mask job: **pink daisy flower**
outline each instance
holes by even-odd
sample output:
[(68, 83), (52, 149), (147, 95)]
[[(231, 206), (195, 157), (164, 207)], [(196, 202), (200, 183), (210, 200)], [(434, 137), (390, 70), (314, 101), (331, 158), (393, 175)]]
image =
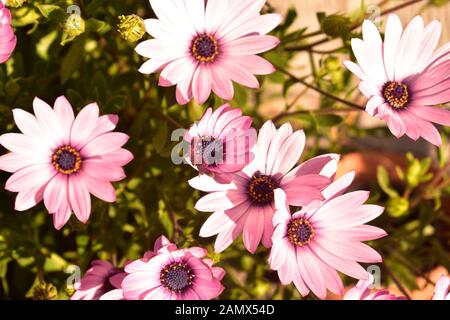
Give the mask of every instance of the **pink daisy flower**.
[(315, 200), (323, 199), (321, 192), (329, 183), (336, 170), (338, 157), (334, 155), (326, 155), (312, 159), (294, 168), (303, 151), (305, 143), (305, 136), (303, 130), (293, 132), (291, 125), (287, 123), (277, 130), (272, 122), (268, 121), (264, 124), (259, 133), (255, 150), (255, 160), (241, 171), (233, 176), (233, 181), (229, 184), (220, 184), (206, 177), (189, 181), (190, 185), (195, 188), (210, 193), (198, 201), (195, 206), (197, 210), (207, 212), (214, 212), (200, 229), (200, 236), (207, 237), (218, 234), (215, 244), (215, 251), (220, 252), (226, 249), (242, 232), (245, 248), (253, 254), (261, 241), (265, 247), (271, 247), (273, 230), (272, 219), (275, 210), (274, 203), (274, 190), (281, 187), (286, 193), (290, 204), (294, 206), (304, 206)]
[(78, 283), (75, 284), (75, 289), (77, 290), (71, 298), (71, 300), (97, 300), (102, 299), (103, 295), (120, 287), (121, 281), (125, 275), (121, 269), (115, 267), (109, 262), (101, 260), (94, 260), (91, 265), (91, 267), (81, 279)]
[(275, 28), (281, 21), (281, 16), (277, 14), (260, 15), (260, 11), (266, 0), (207, 0), (150, 0), (150, 4), (158, 19), (146, 19), (145, 24), (147, 32), (155, 38), (141, 43), (135, 48), (137, 53), (150, 59), (143, 64), (139, 71), (145, 74), (161, 72), (159, 86), (176, 86), (176, 96), (179, 104), (185, 104), (193, 98), (200, 104), (205, 102), (212, 91), (225, 100), (230, 100), (234, 97), (233, 81), (250, 88), (259, 88), (259, 83), (254, 75), (261, 75), (270, 74), (276, 70), (268, 61), (256, 55), (278, 46), (279, 40), (266, 34)]
[(14, 31), (11, 25), (12, 17), (10, 11), (4, 6), (2, 2), (0, 2), (0, 63), (3, 63), (8, 60), (14, 50), (16, 45), (17, 39), (14, 33)]
[(133, 155), (121, 147), (129, 140), (126, 134), (113, 132), (119, 119), (116, 115), (99, 116), (98, 104), (90, 104), (81, 110), (75, 119), (72, 107), (65, 97), (61, 96), (56, 100), (54, 109), (36, 97), (33, 103), (35, 116), (21, 109), (13, 109), (14, 120), (23, 134), (11, 133), (0, 135), (0, 144), (12, 152), (0, 157), (0, 169), (14, 174), (7, 180), (5, 189), (18, 193), (15, 204), (15, 210), (26, 211), (44, 199), (45, 208), (53, 215), (55, 229), (63, 228), (73, 212), (81, 222), (86, 223), (91, 213), (91, 194), (107, 202), (114, 202), (116, 198), (115, 190), (110, 181), (122, 181), (126, 176), (122, 167), (133, 159)]
[(434, 290), (434, 294), (432, 298), (432, 300), (450, 300), (450, 279), (448, 276), (442, 275), (437, 282)]
[(325, 299), (328, 289), (336, 295), (343, 295), (343, 284), (336, 270), (361, 280), (369, 280), (368, 273), (357, 262), (376, 263), (383, 261), (381, 256), (374, 250), (361, 242), (377, 239), (386, 236), (385, 231), (376, 227), (364, 224), (379, 216), (383, 211), (382, 207), (375, 205), (363, 205), (369, 196), (369, 192), (363, 191), (357, 191), (343, 194), (354, 178), (354, 173), (350, 172), (334, 182), (323, 191), (325, 199), (320, 206), (306, 206), (299, 211), (291, 215), (285, 192), (281, 189), (275, 190), (275, 204), (277, 210), (273, 219), (275, 229), (272, 240), (273, 244), (269, 260), (271, 268), (277, 271), (282, 284), (288, 284), (292, 282), (304, 297), (311, 291), (321, 299)]
[(190, 147), (190, 151), (185, 160), (201, 173), (209, 175), (213, 177), (219, 182), (226, 183), (231, 181), (232, 174), (242, 170), (253, 158), (250, 151), (254, 146), (256, 138), (256, 133), (255, 129), (251, 128), (252, 118), (247, 116), (242, 116), (242, 111), (239, 109), (231, 109), (230, 104), (225, 104), (212, 113), (212, 108), (208, 108), (200, 121), (191, 126), (184, 138)]
[[(121, 272), (112, 276), (109, 280), (114, 289), (111, 290), (103, 294), (100, 298), (100, 300), (126, 300), (123, 293), (122, 284), (123, 279), (129, 274), (125, 272)], [(142, 258), (135, 261), (130, 261), (126, 263), (126, 266), (133, 262), (136, 265), (140, 263), (144, 264), (149, 261), (152, 257), (154, 257), (161, 248), (167, 246), (174, 246), (166, 237), (162, 236), (155, 241), (153, 252), (150, 250), (146, 252)]]
[(425, 27), (422, 18), (418, 16), (413, 19), (404, 31), (398, 15), (390, 15), (388, 18), (383, 42), (379, 32), (374, 24), (367, 20), (363, 23), (363, 39), (352, 39), (352, 49), (360, 65), (347, 61), (345, 63), (346, 67), (362, 81), (359, 86), (362, 93), (369, 99), (365, 110), (371, 115), (386, 121), (391, 132), (398, 138), (405, 134), (414, 140), (421, 137), (435, 145), (441, 146), (441, 136), (433, 123), (450, 126), (450, 112), (446, 109), (433, 106), (450, 102), (450, 42), (435, 51), (441, 32), (441, 24), (435, 20)]
[(376, 290), (372, 290), (370, 288), (374, 281), (373, 276), (369, 273), (369, 280), (360, 280), (355, 287), (351, 288), (344, 296), (344, 300), (406, 300), (406, 297), (402, 296), (399, 297), (389, 293), (388, 289)]
[(208, 254), (205, 249), (197, 247), (186, 249), (178, 249), (175, 244), (169, 243), (160, 248), (147, 262), (140, 260), (131, 263), (126, 266), (125, 271), (129, 274), (122, 280), (122, 287), (125, 298), (129, 300), (209, 300), (218, 297), (224, 289), (220, 282), (226, 273), (222, 268), (212, 266), (212, 260), (203, 258)]

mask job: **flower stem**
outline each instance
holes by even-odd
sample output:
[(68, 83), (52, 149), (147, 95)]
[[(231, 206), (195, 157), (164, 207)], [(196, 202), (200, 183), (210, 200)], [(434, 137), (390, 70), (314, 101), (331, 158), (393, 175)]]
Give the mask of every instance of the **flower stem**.
[(313, 114), (324, 115), (328, 114), (345, 113), (358, 111), (353, 108), (324, 108), (326, 109), (306, 110), (300, 110), (289, 112), (284, 112), (278, 115), (271, 120), (276, 123), (277, 122), (281, 119), (285, 117), (293, 116), (301, 114)]
[[(298, 46), (287, 47), (286, 46), (285, 51), (308, 51), (317, 46), (325, 43), (331, 40), (335, 40), (335, 38), (325, 37), (321, 39), (314, 42), (310, 44)], [(380, 16), (384, 16), (391, 13), (417, 3), (424, 1), (425, 0), (411, 0), (381, 12)], [(356, 23), (352, 26), (350, 30), (352, 31), (356, 29), (361, 25), (363, 21), (359, 21), (361, 22)], [(316, 35), (318, 31), (311, 33)]]
[(365, 107), (350, 101), (343, 99), (317, 87), (308, 83), (304, 80), (292, 74), (292, 73), (285, 69), (279, 66), (275, 65), (274, 65), (279, 71), (288, 76), (292, 79), (302, 84), (308, 88), (313, 90), (331, 99), (351, 107), (358, 110), (365, 110)]
[(394, 282), (399, 289), (408, 299), (409, 300), (411, 300), (411, 298), (404, 286), (401, 283), (391, 269), (385, 264), (384, 263), (384, 267), (387, 272)]

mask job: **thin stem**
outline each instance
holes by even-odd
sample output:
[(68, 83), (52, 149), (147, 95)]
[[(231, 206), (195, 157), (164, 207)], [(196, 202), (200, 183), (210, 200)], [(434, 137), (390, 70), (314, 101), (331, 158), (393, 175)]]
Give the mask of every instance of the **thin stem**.
[(283, 41), (284, 45), (285, 44), (297, 41), (301, 39), (302, 40), (307, 39), (309, 38), (318, 36), (322, 34), (322, 31), (320, 30), (318, 30), (316, 31), (301, 35), (299, 37), (293, 38)]
[(288, 76), (292, 79), (317, 92), (329, 98), (341, 103), (349, 106), (355, 109), (361, 110), (365, 110), (365, 107), (347, 100), (343, 99), (312, 85), (308, 83), (304, 80), (294, 75), (287, 70), (279, 66), (275, 65), (276, 68), (281, 72)]
[(311, 49), (310, 52), (316, 54), (329, 54), (336, 53), (338, 51), (345, 49), (345, 46), (343, 46), (333, 49), (325, 50)]
[(401, 283), (396, 276), (389, 267), (385, 264), (384, 267), (385, 269), (392, 279), (401, 292), (409, 299), (407, 300), (411, 300), (411, 298), (404, 286)]
[(168, 125), (174, 129), (184, 128), (183, 127), (179, 122), (178, 122), (174, 119), (160, 111), (155, 109), (148, 109), (151, 114), (162, 120), (166, 121)]
[(304, 39), (316, 36), (321, 34), (323, 32), (320, 30), (319, 30), (309, 33), (303, 35), (302, 38), (303, 39)]
[[(333, 40), (336, 38), (332, 38), (326, 37), (310, 44), (299, 46), (286, 47), (284, 51), (308, 51), (314, 47), (325, 43), (331, 40)], [(386, 10), (382, 11), (380, 15), (383, 16), (417, 3), (418, 3), (425, 0), (411, 0), (406, 2)], [(362, 24), (362, 20), (361, 22), (356, 23), (352, 26), (350, 30), (352, 31), (358, 28)]]
[(296, 96), (287, 106), (287, 108), (288, 110), (295, 105), (300, 98), (307, 92), (308, 88), (304, 88), (300, 93), (296, 95)]
[(389, 9), (385, 10), (380, 14), (383, 16), (389, 14), (398, 10), (400, 10), (411, 5), (413, 5), (422, 1), (425, 1), (423, 0), (411, 0), (409, 1), (404, 3)]
[[(446, 187), (446, 186), (450, 181), (446, 181), (444, 178), (450, 169), (450, 163), (447, 163), (446, 165), (437, 172), (432, 180), (422, 188), (425, 190), (431, 190), (431, 192), (435, 192), (437, 190), (441, 190)], [(426, 192), (417, 192), (415, 197), (410, 201), (410, 207), (413, 208), (417, 207), (422, 201), (424, 199), (430, 198), (429, 197), (429, 191), (424, 191)]]
[(317, 114), (330, 114), (343, 113), (354, 112), (358, 111), (353, 108), (325, 108), (327, 109), (307, 110), (300, 110), (289, 112), (283, 112), (271, 120), (274, 122), (276, 122), (285, 117), (298, 115), (301, 114), (312, 114), (310, 113)]
[(392, 249), (388, 249), (389, 253), (405, 265), (409, 270), (413, 272), (416, 276), (424, 278), (427, 283), (432, 285), (436, 285), (435, 284), (428, 276), (424, 274), (406, 258), (397, 251)]

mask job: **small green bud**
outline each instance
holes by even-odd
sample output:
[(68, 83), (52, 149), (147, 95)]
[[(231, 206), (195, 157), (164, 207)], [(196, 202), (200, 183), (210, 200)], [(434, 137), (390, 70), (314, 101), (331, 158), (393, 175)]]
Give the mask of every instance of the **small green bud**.
[(344, 38), (349, 34), (351, 27), (351, 23), (350, 19), (344, 16), (338, 15), (332, 15), (325, 17), (321, 23), (321, 27), (324, 33), (334, 38), (340, 37)]
[(64, 28), (64, 32), (68, 34), (69, 37), (75, 37), (81, 35), (85, 30), (85, 23), (84, 19), (80, 16), (76, 14), (71, 14), (66, 21)]
[(71, 41), (73, 40), (78, 36), (84, 33), (85, 31), (86, 25), (84, 20), (80, 15), (76, 14), (71, 14), (66, 21), (64, 26), (64, 30), (62, 38), (61, 45), (65, 45), (66, 43)]
[(409, 210), (409, 202), (407, 199), (399, 197), (400, 198), (392, 198), (388, 200), (387, 205), (387, 211), (389, 215), (396, 218), (401, 217), (407, 214)]

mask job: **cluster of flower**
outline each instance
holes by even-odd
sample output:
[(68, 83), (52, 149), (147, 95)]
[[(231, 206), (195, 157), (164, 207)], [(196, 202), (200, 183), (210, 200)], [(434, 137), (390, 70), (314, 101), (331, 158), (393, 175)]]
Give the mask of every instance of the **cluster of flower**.
[[(256, 134), (251, 118), (226, 104), (214, 111), (208, 108), (201, 120), (190, 128), (184, 138), (192, 150), (185, 160), (201, 173), (189, 182), (192, 187), (207, 193), (195, 206), (196, 210), (213, 213), (201, 228), (200, 237), (216, 236), (215, 252), (224, 251), (241, 233), (246, 250), (253, 254), (260, 244), (271, 249), (269, 263), (283, 284), (293, 283), (303, 297), (311, 292), (325, 300), (328, 290), (342, 296), (345, 289), (337, 270), (363, 282), (347, 294), (347, 298), (374, 299), (395, 299), (384, 290), (369, 295), (370, 274), (358, 263), (379, 263), (383, 258), (363, 242), (387, 236), (384, 230), (366, 224), (384, 212), (381, 206), (365, 204), (370, 194), (366, 191), (345, 192), (355, 178), (352, 171), (335, 180), (339, 154), (326, 154), (296, 165), (305, 147), (304, 130), (294, 131), (289, 122), (278, 128), (268, 120)], [(85, 224), (91, 213), (91, 194), (107, 202), (115, 202), (115, 190), (111, 183), (126, 178), (123, 168), (134, 156), (122, 147), (128, 140), (127, 134), (113, 132), (119, 119), (114, 115), (100, 116), (97, 104), (87, 105), (75, 118), (71, 104), (61, 96), (52, 108), (37, 97), (34, 102), (34, 115), (19, 109), (13, 111), (14, 119), (22, 134), (7, 133), (0, 137), (0, 144), (12, 152), (0, 157), (0, 169), (14, 174), (6, 182), (6, 190), (17, 192), (16, 210), (27, 210), (43, 200), (48, 212), (53, 215), (55, 228), (61, 229), (73, 213)], [(176, 86), (176, 100), (183, 105), (193, 99), (200, 104), (205, 103), (212, 91), (224, 100), (231, 100), (234, 94), (232, 81), (251, 88), (259, 88), (255, 75), (271, 74), (275, 69), (270, 63), (256, 55), (276, 47), (280, 40), (267, 34), (281, 22), (278, 14), (259, 14), (266, 0), (189, 0), (150, 0), (152, 7), (158, 18), (145, 20), (146, 31), (155, 38), (140, 43), (135, 50), (148, 59), (139, 70), (146, 74), (160, 72), (160, 86)], [(369, 21), (364, 22), (362, 30), (364, 40), (353, 39), (352, 46), (359, 65), (349, 61), (345, 64), (361, 81), (359, 88), (368, 99), (367, 112), (384, 120), (396, 137), (407, 135), (416, 141), (420, 136), (436, 145), (442, 144), (440, 134), (431, 122), (450, 126), (450, 111), (432, 106), (450, 101), (450, 44), (434, 52), (440, 35), (440, 24), (436, 21), (425, 27), (422, 18), (417, 17), (403, 30), (397, 15), (388, 18), (384, 43), (375, 25)], [(153, 252), (147, 252), (143, 258), (129, 263), (121, 270), (104, 261), (95, 261), (79, 284), (73, 299), (213, 299), (221, 293), (224, 270), (213, 266), (203, 248), (179, 249), (162, 236), (157, 241)], [(2, 5), (0, 15), (0, 59), (7, 60), (15, 45), (15, 37), (10, 26), (11, 16)], [(434, 297), (445, 297), (449, 279), (443, 278)]]

